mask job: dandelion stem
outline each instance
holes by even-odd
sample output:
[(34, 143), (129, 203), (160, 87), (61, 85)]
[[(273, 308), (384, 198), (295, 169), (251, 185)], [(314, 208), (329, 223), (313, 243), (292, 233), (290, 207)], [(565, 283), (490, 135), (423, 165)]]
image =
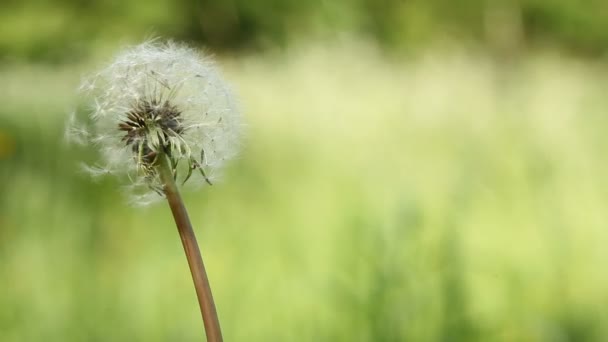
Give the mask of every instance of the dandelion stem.
[(204, 324), (205, 331), (208, 342), (222, 342), (222, 338), (219, 321), (216, 310), (209, 282), (195, 235), (185, 207), (174, 180), (167, 156), (163, 154), (158, 156), (158, 161), (157, 165), (164, 187), (164, 192), (170, 207), (178, 229), (192, 276)]

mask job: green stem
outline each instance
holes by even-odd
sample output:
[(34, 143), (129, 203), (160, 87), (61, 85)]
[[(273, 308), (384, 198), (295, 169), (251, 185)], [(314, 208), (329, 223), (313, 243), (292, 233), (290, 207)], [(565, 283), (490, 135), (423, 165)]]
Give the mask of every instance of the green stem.
[(222, 338), (220, 326), (209, 282), (195, 235), (185, 207), (174, 180), (171, 168), (167, 159), (166, 155), (159, 155), (157, 165), (164, 187), (164, 192), (170, 207), (178, 229), (192, 276), (204, 324), (206, 336), (208, 342), (222, 342)]

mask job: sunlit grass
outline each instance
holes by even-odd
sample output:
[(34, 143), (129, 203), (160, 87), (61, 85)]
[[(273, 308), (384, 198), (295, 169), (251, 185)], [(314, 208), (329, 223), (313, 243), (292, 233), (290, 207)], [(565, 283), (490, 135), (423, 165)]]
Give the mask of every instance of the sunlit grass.
[[(511, 65), (498, 64), (480, 54), (441, 51), (401, 60), (385, 58), (364, 44), (295, 47), (282, 53), (236, 58), (223, 64), (237, 89), (249, 124), (243, 155), (232, 165), (224, 183), (186, 196), (205, 257), (227, 341), (289, 341), (514, 340), (607, 339), (605, 308), (608, 273), (601, 267), (608, 257), (605, 209), (608, 205), (606, 147), (607, 78), (605, 69), (545, 53)], [(14, 153), (1, 161), (4, 182), (0, 205), (0, 341), (135, 341), (200, 340), (202, 336), (194, 293), (168, 210), (158, 207), (140, 209), (127, 207), (111, 180), (94, 183), (77, 172), (76, 157), (61, 142), (65, 113), (75, 101), (72, 93), (83, 67), (54, 69), (24, 66), (0, 71), (6, 91), (0, 92), (0, 130), (15, 141)]]

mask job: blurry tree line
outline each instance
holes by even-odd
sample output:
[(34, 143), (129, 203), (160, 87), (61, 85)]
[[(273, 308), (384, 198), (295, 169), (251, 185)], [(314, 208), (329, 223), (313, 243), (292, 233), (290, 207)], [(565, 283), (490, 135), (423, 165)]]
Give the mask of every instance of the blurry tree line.
[(157, 35), (202, 43), (216, 50), (255, 49), (283, 45), (295, 37), (317, 36), (345, 32), (376, 40), (387, 49), (406, 50), (444, 39), (472, 42), (491, 49), (515, 51), (532, 46), (548, 44), (586, 55), (598, 56), (608, 47), (608, 1), (601, 0), (308, 0), (130, 0), (1, 0), (0, 5), (0, 58), (63, 62), (79, 58), (94, 45), (102, 45), (111, 38), (140, 39)]

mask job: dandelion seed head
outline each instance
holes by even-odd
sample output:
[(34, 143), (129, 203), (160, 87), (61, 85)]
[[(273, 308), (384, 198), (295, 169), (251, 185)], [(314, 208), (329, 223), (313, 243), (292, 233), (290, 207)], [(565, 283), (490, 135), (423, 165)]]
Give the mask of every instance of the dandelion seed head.
[(155, 160), (161, 153), (169, 157), (178, 185), (187, 180), (189, 185), (200, 185), (218, 176), (226, 161), (236, 156), (241, 128), (241, 119), (234, 96), (220, 74), (214, 62), (191, 48), (171, 42), (148, 42), (130, 48), (117, 55), (108, 66), (83, 81), (79, 90), (86, 102), (86, 124), (79, 123), (73, 116), (69, 120), (66, 135), (70, 141), (95, 145), (99, 151), (100, 159), (91, 170), (94, 175), (115, 174), (128, 180), (127, 192), (131, 193), (135, 202), (145, 203), (162, 193), (162, 184), (155, 167)]

